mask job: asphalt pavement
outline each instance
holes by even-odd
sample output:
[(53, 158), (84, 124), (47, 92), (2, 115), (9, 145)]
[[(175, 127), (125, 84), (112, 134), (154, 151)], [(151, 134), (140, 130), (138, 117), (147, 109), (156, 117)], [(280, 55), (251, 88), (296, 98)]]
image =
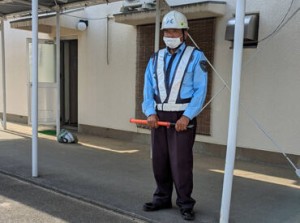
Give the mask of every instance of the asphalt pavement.
[[(149, 145), (135, 142), (78, 134), (79, 144), (61, 144), (56, 141), (55, 137), (40, 135), (39, 140), (38, 162), (39, 177), (35, 178), (31, 177), (31, 132), (28, 126), (9, 124), (7, 130), (0, 130), (0, 173), (27, 182), (30, 186), (12, 188), (9, 181), (1, 186), (0, 197), (3, 201), (0, 205), (0, 221), (5, 220), (9, 214), (3, 209), (11, 202), (15, 210), (24, 208), (24, 214), (28, 208), (39, 212), (29, 215), (47, 219), (41, 221), (37, 218), (31, 222), (117, 222), (143, 221), (148, 222), (176, 223), (187, 222), (182, 220), (178, 209), (175, 205), (176, 195), (173, 195), (173, 208), (154, 212), (143, 212), (142, 207), (143, 203), (151, 201), (155, 185), (152, 173)], [(300, 184), (299, 179), (291, 168), (241, 161), (236, 161), (230, 212), (230, 223), (300, 223)], [(224, 159), (217, 157), (194, 153), (194, 187), (193, 196), (197, 202), (195, 206), (196, 218), (194, 222), (199, 223), (214, 223), (219, 222), (224, 172)], [(35, 185), (47, 189), (46, 193), (42, 190), (37, 192), (37, 201), (31, 200), (35, 192), (28, 192)], [(90, 212), (92, 217), (80, 212)], [(75, 202), (70, 206), (70, 199)]]
[(87, 223), (98, 222), (105, 223), (109, 222), (122, 223), (142, 223), (143, 221), (114, 212), (89, 203), (78, 200), (73, 198), (36, 185), (4, 174), (0, 174), (0, 222), (5, 223), (31, 223), (35, 222), (46, 223), (62, 223), (71, 222), (78, 223), (83, 222)]

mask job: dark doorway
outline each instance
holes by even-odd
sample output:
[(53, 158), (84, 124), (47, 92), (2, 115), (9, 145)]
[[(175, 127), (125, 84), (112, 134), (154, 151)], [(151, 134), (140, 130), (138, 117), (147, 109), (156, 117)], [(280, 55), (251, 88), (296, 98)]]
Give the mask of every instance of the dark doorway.
[(60, 67), (61, 73), (61, 87), (60, 85), (61, 93), (61, 126), (78, 127), (78, 40), (62, 40), (60, 47), (60, 53), (61, 59), (60, 63), (61, 69)]

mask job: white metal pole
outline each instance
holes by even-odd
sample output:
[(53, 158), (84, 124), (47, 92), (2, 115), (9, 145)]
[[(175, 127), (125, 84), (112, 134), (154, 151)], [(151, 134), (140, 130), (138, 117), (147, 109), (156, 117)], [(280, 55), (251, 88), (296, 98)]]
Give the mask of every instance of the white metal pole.
[(228, 133), (227, 148), (223, 189), (221, 207), (220, 219), (220, 223), (228, 223), (229, 219), (231, 197), (233, 178), (234, 164), (235, 160), (236, 146), (236, 140), (238, 119), (239, 107), (240, 82), (242, 62), (243, 45), (244, 29), (245, 5), (245, 0), (237, 0), (236, 7), (236, 17), (235, 24), (234, 41), (232, 73), (232, 81), (231, 92), (230, 109), (229, 122)]
[[(156, 11), (155, 28), (155, 35), (154, 50), (156, 53), (159, 49), (159, 45), (160, 33), (160, 19), (161, 15), (160, 4), (160, 0), (157, 0), (156, 3)], [(150, 149), (150, 157), (152, 160), (152, 149)]]
[(32, 98), (31, 102), (32, 102), (31, 106), (32, 128), (32, 177), (38, 177), (38, 0), (32, 0)]
[(56, 134), (58, 137), (58, 135), (60, 131), (60, 14), (59, 9), (56, 13), (56, 74), (57, 92), (57, 103), (56, 122)]
[(160, 0), (157, 0), (156, 3), (156, 13), (155, 30), (155, 46), (154, 48), (155, 52), (159, 50), (159, 46), (160, 30), (160, 19), (161, 15), (160, 6)]
[(4, 18), (2, 18), (1, 21), (1, 33), (2, 57), (2, 81), (3, 99), (3, 112), (2, 125), (4, 130), (6, 130), (6, 75), (5, 58), (5, 43), (4, 26)]

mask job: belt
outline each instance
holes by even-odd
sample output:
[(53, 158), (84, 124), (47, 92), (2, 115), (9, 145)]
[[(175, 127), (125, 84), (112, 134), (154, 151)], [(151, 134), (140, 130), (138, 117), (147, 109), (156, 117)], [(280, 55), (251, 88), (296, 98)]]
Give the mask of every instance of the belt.
[(156, 105), (156, 109), (159, 111), (183, 111), (187, 108), (188, 104), (189, 103), (181, 104), (174, 104), (168, 103), (164, 103), (162, 104), (158, 104)]

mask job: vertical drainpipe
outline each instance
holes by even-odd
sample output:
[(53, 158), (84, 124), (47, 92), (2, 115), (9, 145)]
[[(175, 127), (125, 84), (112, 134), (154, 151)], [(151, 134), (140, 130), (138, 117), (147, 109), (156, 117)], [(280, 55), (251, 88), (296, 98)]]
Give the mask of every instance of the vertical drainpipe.
[(56, 133), (57, 137), (60, 131), (60, 10), (57, 10), (56, 13), (56, 74), (57, 92), (57, 102), (56, 119)]
[(32, 102), (31, 106), (32, 128), (32, 177), (38, 177), (38, 0), (32, 0), (32, 98), (31, 102)]
[(238, 119), (239, 107), (240, 82), (241, 74), (242, 60), (243, 48), (244, 28), (245, 6), (245, 0), (237, 0), (236, 7), (236, 19), (234, 37), (234, 41), (232, 73), (231, 97), (230, 104), (230, 110), (229, 121), (228, 134), (227, 147), (223, 188), (220, 219), (220, 223), (228, 223), (229, 221), (230, 206), (232, 189), (233, 177), (234, 166), (236, 149), (236, 140)]
[(106, 21), (106, 53), (107, 65), (109, 65), (109, 16), (107, 16)]
[(1, 23), (1, 33), (2, 57), (2, 81), (3, 99), (3, 112), (2, 125), (4, 130), (6, 130), (6, 76), (5, 59), (5, 46), (4, 23), (4, 19), (2, 16)]
[(154, 49), (156, 53), (159, 49), (159, 45), (160, 29), (160, 18), (161, 14), (160, 7), (160, 0), (157, 0), (156, 3), (156, 13), (155, 30), (155, 45)]

